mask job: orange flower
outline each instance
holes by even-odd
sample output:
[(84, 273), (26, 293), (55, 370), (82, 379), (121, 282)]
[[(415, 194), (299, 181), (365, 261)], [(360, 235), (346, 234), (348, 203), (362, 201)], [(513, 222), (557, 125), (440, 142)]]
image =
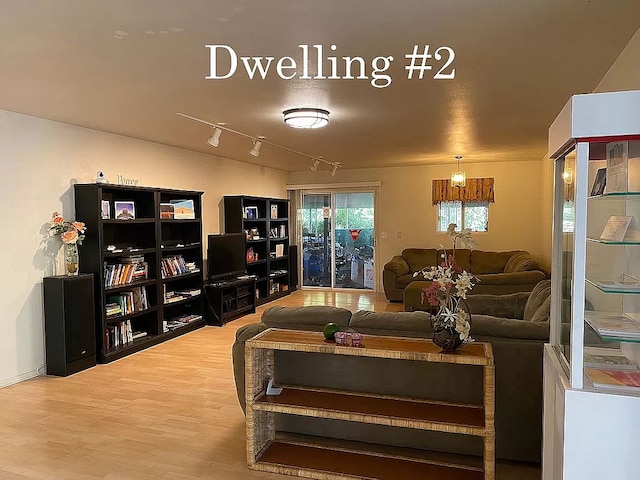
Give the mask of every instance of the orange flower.
[(64, 222), (64, 218), (57, 212), (53, 212), (52, 219), (52, 224), (55, 225), (60, 225)]
[(61, 234), (61, 239), (63, 243), (68, 244), (72, 244), (77, 242), (78, 238), (78, 234), (77, 230), (73, 230), (67, 231)]
[(80, 222), (77, 221), (73, 222), (72, 223), (72, 227), (77, 231), (81, 233), (84, 233), (84, 231), (86, 228), (84, 222)]

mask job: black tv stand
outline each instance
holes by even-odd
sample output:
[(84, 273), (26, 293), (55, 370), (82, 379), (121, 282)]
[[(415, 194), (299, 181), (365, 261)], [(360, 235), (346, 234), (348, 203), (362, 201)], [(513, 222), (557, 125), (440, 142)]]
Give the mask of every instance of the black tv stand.
[(230, 277), (224, 280), (218, 280), (209, 282), (204, 286), (208, 304), (205, 309), (205, 320), (208, 325), (213, 325), (222, 326), (231, 320), (250, 313), (255, 313), (256, 309), (256, 281), (255, 277), (245, 278)]

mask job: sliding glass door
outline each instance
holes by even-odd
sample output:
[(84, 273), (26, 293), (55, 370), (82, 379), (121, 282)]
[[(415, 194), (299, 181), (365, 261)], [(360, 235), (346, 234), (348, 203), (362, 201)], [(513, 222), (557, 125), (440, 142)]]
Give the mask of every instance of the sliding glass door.
[(299, 218), (301, 225), (303, 286), (366, 289), (375, 289), (374, 260), (374, 192), (332, 192), (330, 193), (303, 193)]

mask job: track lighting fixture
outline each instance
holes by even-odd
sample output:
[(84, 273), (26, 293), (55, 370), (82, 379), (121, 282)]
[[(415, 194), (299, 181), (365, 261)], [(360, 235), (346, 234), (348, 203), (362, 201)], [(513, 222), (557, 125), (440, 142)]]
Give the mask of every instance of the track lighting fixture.
[(260, 149), (262, 145), (262, 141), (256, 140), (254, 140), (253, 144), (253, 148), (248, 153), (255, 157), (259, 157), (260, 151)]
[(212, 135), (207, 141), (207, 143), (213, 147), (217, 147), (219, 145), (219, 141), (222, 131), (221, 129), (217, 128), (215, 128)]
[(326, 126), (329, 122), (329, 111), (317, 108), (296, 108), (283, 111), (285, 124), (294, 128), (304, 128), (308, 129), (313, 128), (320, 128)]
[[(262, 145), (266, 144), (279, 149), (304, 157), (311, 159), (314, 163), (308, 168), (312, 171), (316, 172), (321, 162), (331, 167), (327, 173), (332, 177), (336, 175), (337, 169), (341, 167), (339, 163), (326, 160), (319, 156), (315, 156), (300, 152), (278, 144), (267, 141), (261, 136), (255, 137), (219, 124), (212, 123), (192, 116), (180, 113), (176, 113), (177, 116), (209, 126), (214, 129), (212, 136), (206, 142), (212, 146), (218, 146), (220, 136), (223, 131), (247, 138), (253, 142), (253, 146), (249, 152), (253, 156), (258, 158)], [(315, 111), (320, 109), (311, 109)]]

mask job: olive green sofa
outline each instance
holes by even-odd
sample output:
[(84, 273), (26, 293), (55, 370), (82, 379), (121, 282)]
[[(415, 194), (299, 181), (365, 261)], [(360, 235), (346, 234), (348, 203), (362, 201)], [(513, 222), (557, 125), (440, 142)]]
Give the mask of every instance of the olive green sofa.
[[(471, 332), (476, 341), (486, 341), (492, 344), (495, 362), (496, 402), (495, 422), (496, 430), (496, 454), (498, 458), (540, 463), (542, 427), (543, 344), (549, 339), (549, 284), (544, 282), (532, 294), (520, 293), (502, 296), (478, 295), (468, 303), (473, 316)], [(276, 383), (333, 388), (344, 390), (482, 404), (482, 374), (479, 367), (358, 357), (278, 351), (274, 354)], [(343, 329), (363, 333), (365, 345), (367, 335), (415, 337), (431, 337), (430, 316), (425, 312), (380, 312), (360, 311), (352, 313), (345, 309), (322, 306), (305, 307), (271, 307), (265, 311), (260, 322), (238, 328), (232, 351), (234, 374), (239, 403), (245, 409), (244, 342), (267, 328), (321, 331), (327, 322), (337, 322)], [(324, 419), (279, 415), (276, 420), (278, 431), (333, 437), (350, 440), (455, 453), (480, 455), (483, 449), (479, 438), (467, 436), (372, 425), (365, 425)], [(506, 318), (481, 314), (490, 312), (511, 317)]]
[[(526, 251), (516, 251), (494, 252), (464, 249), (457, 249), (455, 253), (455, 260), (460, 267), (478, 277), (479, 281), (469, 294), (493, 294), (497, 295), (521, 292), (530, 292), (538, 282), (548, 277), (532, 256)], [(405, 288), (413, 281), (425, 280), (421, 275), (414, 277), (414, 273), (428, 267), (437, 265), (442, 262), (441, 255), (445, 252), (440, 249), (409, 248), (402, 251), (401, 255), (394, 256), (383, 268), (383, 287), (387, 300), (394, 302), (402, 302)]]

